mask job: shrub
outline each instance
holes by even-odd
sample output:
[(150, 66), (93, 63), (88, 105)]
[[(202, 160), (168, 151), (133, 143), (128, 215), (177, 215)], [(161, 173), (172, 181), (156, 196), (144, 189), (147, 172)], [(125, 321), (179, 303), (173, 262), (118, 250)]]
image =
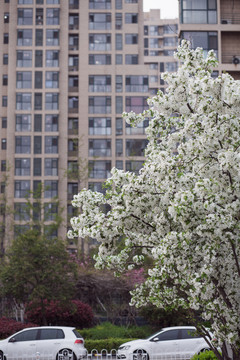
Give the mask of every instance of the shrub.
[[(87, 349), (89, 353), (93, 350), (97, 350), (100, 354), (102, 350), (107, 350), (107, 352), (109, 352), (114, 349), (117, 350), (121, 344), (125, 343), (125, 342), (133, 340), (134, 339), (118, 338), (110, 338), (106, 339), (97, 340), (89, 339), (85, 339), (85, 346)], [(82, 331), (81, 334), (82, 336)]]
[(83, 329), (80, 331), (82, 335), (85, 339), (93, 339), (97, 340), (109, 338), (119, 338), (123, 339), (128, 338), (145, 338), (150, 335), (151, 335), (153, 331), (151, 327), (147, 326), (141, 326), (143, 327), (136, 326), (132, 326), (128, 327), (124, 326), (118, 326), (113, 324), (109, 322), (105, 322), (101, 324), (89, 329)]
[(217, 357), (215, 355), (213, 351), (207, 351), (203, 352), (199, 354), (195, 354), (191, 359), (192, 360), (217, 360)]
[(2, 339), (6, 338), (19, 331), (25, 328), (37, 326), (35, 324), (31, 323), (24, 324), (15, 320), (6, 318), (7, 317), (2, 317), (4, 318), (0, 318), (0, 339)]
[[(44, 300), (45, 308), (45, 315), (48, 325), (75, 326), (79, 328), (92, 326), (93, 320), (93, 313), (91, 307), (87, 304), (85, 304), (78, 300), (72, 300), (67, 304), (63, 304), (58, 301), (54, 300), (50, 301)], [(42, 312), (40, 303), (32, 302), (26, 306), (26, 311), (27, 319), (33, 322), (37, 323), (41, 323), (42, 316)]]

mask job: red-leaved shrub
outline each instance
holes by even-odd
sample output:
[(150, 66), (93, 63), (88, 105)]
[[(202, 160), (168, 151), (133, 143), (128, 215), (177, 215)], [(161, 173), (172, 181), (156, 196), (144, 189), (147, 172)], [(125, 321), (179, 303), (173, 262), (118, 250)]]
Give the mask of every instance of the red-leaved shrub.
[[(50, 301), (44, 300), (45, 316), (48, 325), (68, 326), (72, 326), (80, 328), (90, 327), (93, 323), (93, 316), (92, 308), (87, 304), (82, 303), (80, 300), (72, 300), (67, 304), (63, 304), (58, 301), (54, 300)], [(43, 315), (42, 308), (39, 303), (34, 302), (30, 302), (26, 307), (26, 315), (28, 320), (35, 323), (42, 324)]]
[(0, 339), (2, 339), (6, 338), (19, 331), (25, 328), (37, 326), (37, 325), (30, 323), (24, 324), (15, 320), (6, 318), (7, 317), (4, 317), (0, 318)]

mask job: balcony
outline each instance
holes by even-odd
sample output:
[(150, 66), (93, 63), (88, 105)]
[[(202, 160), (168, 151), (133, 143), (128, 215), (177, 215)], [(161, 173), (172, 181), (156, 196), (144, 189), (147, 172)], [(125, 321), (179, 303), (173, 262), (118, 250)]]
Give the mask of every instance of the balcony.
[(240, 24), (240, 16), (239, 12), (237, 13), (227, 13), (221, 14), (221, 24), (226, 24), (224, 25), (232, 24), (230, 25)]

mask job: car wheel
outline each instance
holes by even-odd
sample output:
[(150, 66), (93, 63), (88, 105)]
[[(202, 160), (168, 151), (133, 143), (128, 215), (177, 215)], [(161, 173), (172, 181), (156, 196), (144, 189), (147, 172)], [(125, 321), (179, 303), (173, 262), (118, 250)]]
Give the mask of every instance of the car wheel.
[(4, 352), (0, 351), (0, 360), (6, 360), (6, 358), (3, 353)]
[(205, 349), (201, 349), (199, 353), (199, 354), (202, 353), (210, 351), (210, 349), (208, 348), (203, 348)]
[(143, 349), (138, 349), (134, 351), (133, 354), (133, 360), (149, 360), (149, 356), (147, 352)]
[[(76, 360), (76, 356), (73, 352), (72, 350), (68, 349), (65, 348), (65, 349), (60, 350), (57, 355), (56, 360)], [(0, 359), (1, 360), (1, 357)]]

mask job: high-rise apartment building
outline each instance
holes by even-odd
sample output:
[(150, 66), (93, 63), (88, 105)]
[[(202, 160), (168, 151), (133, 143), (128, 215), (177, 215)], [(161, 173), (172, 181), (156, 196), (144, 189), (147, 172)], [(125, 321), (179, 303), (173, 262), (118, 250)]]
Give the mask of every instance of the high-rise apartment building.
[(202, 47), (206, 52), (213, 48), (218, 58), (219, 64), (217, 71), (221, 73), (225, 71), (232, 75), (236, 80), (240, 80), (240, 1), (234, 0), (179, 0), (180, 8), (180, 24), (179, 26), (180, 38), (184, 38), (190, 40), (193, 48)]
[[(144, 160), (144, 148), (147, 142), (144, 130), (148, 123), (148, 118), (141, 125), (134, 129), (123, 122), (121, 115), (123, 111), (142, 112), (147, 106), (147, 98), (156, 93), (159, 88), (164, 89), (165, 85), (160, 79), (160, 73), (164, 71), (175, 71), (178, 65), (172, 55), (177, 45), (177, 28), (178, 20), (161, 20), (159, 10), (152, 10), (144, 15), (142, 0), (0, 0), (1, 15), (0, 26), (0, 76), (2, 83), (0, 89), (1, 127), (1, 194), (2, 198), (1, 215), (1, 251), (5, 249), (15, 234), (28, 228), (29, 216), (26, 212), (26, 196), (30, 194), (31, 202), (35, 201), (34, 194), (41, 183), (44, 191), (40, 196), (44, 207), (42, 216), (46, 226), (50, 224), (58, 209), (53, 199), (57, 197), (63, 210), (62, 215), (64, 220), (58, 231), (50, 235), (66, 237), (68, 220), (75, 213), (71, 203), (74, 194), (84, 187), (102, 191), (102, 184), (109, 174), (112, 167), (132, 171), (138, 171)], [(9, 209), (15, 209), (15, 212), (6, 212), (5, 201)], [(40, 216), (37, 210), (33, 216)], [(76, 246), (70, 243), (69, 248)]]

